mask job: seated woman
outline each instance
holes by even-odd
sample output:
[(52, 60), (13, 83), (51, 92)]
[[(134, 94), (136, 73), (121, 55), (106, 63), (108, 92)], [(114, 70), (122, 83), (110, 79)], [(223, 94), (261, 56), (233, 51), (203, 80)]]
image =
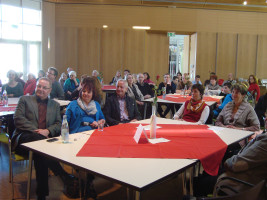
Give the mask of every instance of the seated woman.
[(121, 75), (121, 72), (119, 70), (115, 73), (117, 74), (115, 75), (110, 83), (110, 85), (116, 85), (117, 81), (121, 79), (123, 79)]
[(256, 101), (257, 103), (260, 97), (260, 89), (259, 87), (257, 78), (253, 75), (250, 75), (248, 80), (249, 86), (248, 90), (252, 95)]
[(135, 99), (137, 106), (142, 118), (143, 118), (144, 110), (144, 102), (141, 102), (144, 100), (144, 96), (143, 95), (136, 84), (134, 82), (132, 74), (129, 73), (126, 78), (128, 83), (128, 88), (127, 92), (128, 96), (134, 99)]
[(151, 86), (153, 89), (155, 84), (152, 80), (151, 82), (150, 76), (148, 72), (145, 72), (143, 73), (144, 77), (144, 83), (149, 83), (147, 84), (151, 85)]
[(76, 78), (76, 72), (74, 71), (70, 71), (69, 73), (69, 77), (71, 77), (67, 79), (64, 84), (64, 90), (66, 97), (67, 100), (72, 100), (71, 97), (71, 95), (76, 88), (78, 87), (80, 82), (78, 78)]
[(195, 122), (198, 124), (205, 124), (209, 116), (210, 110), (206, 103), (202, 100), (204, 92), (204, 90), (203, 86), (199, 84), (194, 84), (191, 89), (192, 93), (192, 97), (191, 100), (186, 101), (175, 114), (174, 117), (175, 120), (179, 120), (180, 119), (190, 122)]
[(220, 113), (216, 121), (215, 125), (224, 127), (237, 129), (251, 131), (258, 131), (260, 127), (259, 126), (260, 124), (257, 116), (254, 110), (250, 104), (246, 101), (245, 97), (247, 93), (247, 90), (243, 85), (239, 84), (235, 84), (232, 88), (232, 97), (233, 101), (229, 102), (223, 109)]
[(97, 128), (99, 123), (105, 123), (105, 119), (101, 109), (100, 105), (96, 100), (95, 102), (95, 98), (97, 95), (96, 90), (93, 79), (86, 81), (81, 90), (78, 99), (71, 102), (68, 106), (66, 112), (67, 118), (69, 125), (69, 129), (70, 133), (74, 133), (86, 131), (90, 130), (95, 129)]
[(36, 87), (36, 78), (34, 74), (32, 73), (28, 73), (28, 79), (24, 87), (24, 95), (30, 94), (28, 95), (33, 95)]
[(64, 88), (64, 84), (68, 77), (67, 76), (65, 73), (66, 72), (63, 72), (60, 77), (59, 80), (59, 82), (62, 87), (63, 88)]
[(221, 87), (218, 85), (217, 81), (217, 77), (216, 75), (212, 75), (211, 77), (210, 75), (210, 83), (206, 86), (208, 89), (209, 96), (210, 95), (219, 95), (221, 91)]
[(3, 85), (2, 92), (2, 94), (4, 90), (6, 90), (8, 95), (8, 97), (19, 97), (23, 95), (23, 87), (20, 83), (16, 81), (17, 77), (17, 73), (13, 70), (10, 70), (7, 72), (7, 76), (9, 80), (8, 83)]

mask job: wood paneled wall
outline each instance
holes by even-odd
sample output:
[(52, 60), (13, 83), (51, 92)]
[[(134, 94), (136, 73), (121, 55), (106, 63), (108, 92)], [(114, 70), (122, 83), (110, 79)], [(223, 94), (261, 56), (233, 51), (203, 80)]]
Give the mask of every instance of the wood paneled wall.
[[(188, 33), (197, 33), (196, 74), (200, 75), (203, 81), (209, 76), (209, 72), (216, 71), (219, 78), (226, 79), (229, 72), (233, 72), (238, 77), (246, 78), (250, 73), (255, 74), (260, 78), (267, 78), (267, 71), (265, 68), (267, 48), (267, 13), (212, 10), (197, 9), (177, 8), (143, 7), (133, 6), (92, 5), (71, 4), (55, 4), (55, 35), (52, 40), (55, 44), (55, 63), (60, 72), (65, 71), (67, 67), (72, 66), (77, 71), (79, 76), (85, 73), (90, 74), (94, 68), (104, 73), (104, 78), (105, 82), (109, 82), (119, 68), (121, 70), (128, 68), (134, 73), (146, 71), (150, 72), (152, 79), (158, 74), (162, 75), (168, 71), (168, 39), (165, 33), (169, 31)], [(131, 30), (132, 25), (148, 25), (152, 28), (151, 32)], [(49, 57), (44, 57), (44, 65), (54, 63), (47, 61)], [(45, 27), (43, 41), (47, 36), (47, 27)], [(104, 24), (109, 25), (108, 29), (101, 28)], [(43, 9), (50, 9), (48, 5)], [(49, 24), (53, 27), (53, 22)]]

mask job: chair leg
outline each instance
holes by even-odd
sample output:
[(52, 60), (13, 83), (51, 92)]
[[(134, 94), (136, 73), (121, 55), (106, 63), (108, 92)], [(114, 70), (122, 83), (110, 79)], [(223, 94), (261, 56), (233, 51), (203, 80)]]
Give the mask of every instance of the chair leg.
[(33, 152), (31, 151), (29, 151), (29, 159), (28, 174), (28, 178), (27, 193), (27, 200), (30, 200), (30, 196), (31, 184), (32, 170), (32, 166)]

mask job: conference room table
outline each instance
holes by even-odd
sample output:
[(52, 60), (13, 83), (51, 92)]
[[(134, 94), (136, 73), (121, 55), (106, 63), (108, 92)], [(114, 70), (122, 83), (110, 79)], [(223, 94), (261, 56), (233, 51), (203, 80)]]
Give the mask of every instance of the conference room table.
[[(181, 105), (186, 102), (186, 101), (191, 99), (191, 96), (187, 95), (183, 95), (175, 93), (176, 94), (167, 94), (165, 98), (162, 95), (158, 97), (157, 103), (170, 104), (176, 104)], [(204, 94), (203, 99), (208, 106), (212, 107), (216, 105), (216, 103), (220, 103), (220, 102), (223, 97), (224, 96), (205, 96)], [(145, 102), (144, 109), (144, 119), (146, 116), (147, 108), (147, 104), (152, 103), (153, 103), (154, 99), (154, 98), (155, 97), (143, 100), (144, 104)], [(174, 108), (175, 110), (175, 107)]]
[[(121, 184), (131, 190), (135, 190), (135, 199), (141, 199), (141, 192), (183, 172), (187, 169), (197, 164), (199, 161), (198, 159), (188, 158), (181, 159), (177, 158), (171, 159), (167, 158), (163, 158), (117, 157), (78, 156), (77, 155), (89, 140), (92, 134), (96, 136), (103, 136), (100, 134), (105, 134), (105, 127), (103, 132), (93, 130), (80, 133), (72, 134), (70, 136), (70, 142), (64, 145), (61, 140), (53, 142), (48, 142), (45, 140), (36, 141), (22, 144), (25, 149), (29, 150), (30, 163), (29, 164), (29, 173), (27, 199), (29, 199), (30, 195), (32, 164), (32, 153), (40, 154), (44, 156), (67, 164), (75, 168), (81, 169), (93, 174), (104, 178), (113, 182)], [(210, 127), (214, 132), (227, 146), (249, 137), (254, 133), (247, 131), (211, 126)], [(168, 119), (157, 118), (157, 126), (172, 125), (192, 125), (193, 123)], [(149, 119), (136, 122), (132, 125), (136, 124), (136, 128), (140, 124), (149, 124), (150, 120)]]

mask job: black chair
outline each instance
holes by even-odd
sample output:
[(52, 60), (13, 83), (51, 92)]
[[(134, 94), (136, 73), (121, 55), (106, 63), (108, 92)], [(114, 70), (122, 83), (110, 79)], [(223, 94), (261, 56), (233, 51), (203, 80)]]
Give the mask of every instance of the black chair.
[(223, 177), (222, 180), (228, 179), (230, 180), (247, 186), (251, 188), (242, 192), (239, 192), (232, 188), (226, 185), (222, 185), (218, 188), (216, 188), (217, 193), (228, 191), (230, 191), (235, 194), (225, 196), (209, 197), (199, 197), (195, 199), (200, 200), (266, 200), (266, 181), (264, 180), (255, 185), (249, 183), (232, 177)]

